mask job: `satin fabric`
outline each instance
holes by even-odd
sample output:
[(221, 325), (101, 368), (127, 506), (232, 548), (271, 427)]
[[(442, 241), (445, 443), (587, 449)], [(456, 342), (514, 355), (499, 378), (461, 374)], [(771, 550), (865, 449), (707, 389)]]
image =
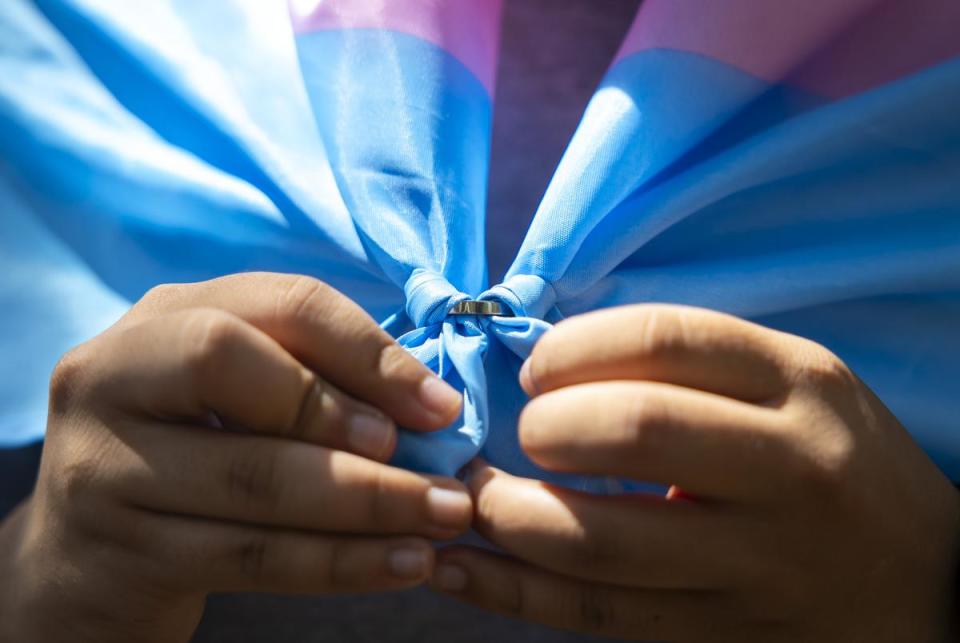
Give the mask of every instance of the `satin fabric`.
[[(402, 433), (395, 462), (420, 470), (452, 474), (478, 453), (507, 470), (593, 491), (616, 491), (619, 482), (549, 474), (532, 465), (516, 444), (516, 418), (526, 399), (515, 381), (520, 365), (552, 321), (597, 308), (653, 300), (716, 308), (814, 339), (834, 350), (876, 391), (948, 476), (960, 480), (960, 383), (960, 40), (960, 4), (950, 1), (827, 0), (800, 2), (647, 0), (572, 138), (513, 265), (500, 283), (490, 286), (484, 259), (483, 219), (501, 3), (488, 0), (294, 0), (288, 8), (262, 2), (111, 2), (107, 0), (9, 0), (0, 11), (0, 196), (5, 212), (0, 231), (0, 299), (8, 313), (0, 322), (0, 440), (17, 445), (42, 435), (47, 373), (57, 354), (101, 330), (152, 285), (254, 269), (300, 272), (324, 279), (358, 301), (412, 352), (466, 394), (463, 416), (437, 434)], [(496, 299), (513, 313), (508, 317), (452, 317), (451, 304), (466, 298)]]

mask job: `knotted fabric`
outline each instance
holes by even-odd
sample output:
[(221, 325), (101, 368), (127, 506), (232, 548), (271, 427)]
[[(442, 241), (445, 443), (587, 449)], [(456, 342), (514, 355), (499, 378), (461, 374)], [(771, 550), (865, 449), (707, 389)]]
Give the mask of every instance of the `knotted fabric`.
[[(722, 310), (819, 341), (836, 352), (874, 389), (949, 476), (960, 477), (960, 131), (960, 4), (952, 0), (726, 0), (646, 0), (560, 162), (513, 265), (503, 279), (488, 279), (484, 254), (484, 214), (501, 0), (292, 0), (289, 8), (257, 0), (126, 2), (107, 0), (6, 0), (0, 10), (0, 303), (0, 442), (17, 445), (43, 435), (47, 375), (58, 354), (99, 332), (155, 283), (191, 281), (252, 269), (314, 274), (358, 301), (406, 348), (466, 394), (462, 418), (438, 434), (402, 434), (395, 462), (421, 470), (453, 474), (477, 453), (515, 473), (602, 491), (610, 482), (547, 475), (527, 460), (516, 442), (516, 417), (526, 400), (516, 381), (520, 364), (553, 321), (592, 309), (638, 302), (674, 302)], [(478, 298), (498, 301), (510, 315), (489, 317), (450, 316), (453, 303)]]

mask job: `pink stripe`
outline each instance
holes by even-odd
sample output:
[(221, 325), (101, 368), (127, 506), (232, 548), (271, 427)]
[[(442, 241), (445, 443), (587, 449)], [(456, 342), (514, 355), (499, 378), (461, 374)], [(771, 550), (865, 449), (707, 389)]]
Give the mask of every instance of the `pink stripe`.
[(645, 0), (616, 59), (647, 49), (666, 48), (701, 54), (722, 61), (770, 82), (787, 82), (820, 94), (837, 97), (853, 94), (898, 78), (960, 54), (960, 1), (951, 0), (726, 0), (722, 2), (697, 0)]
[(495, 82), (497, 52), (503, 0), (289, 0), (294, 28), (297, 33), (338, 29), (384, 29), (407, 33), (441, 47), (462, 62), (480, 81), (492, 96)]

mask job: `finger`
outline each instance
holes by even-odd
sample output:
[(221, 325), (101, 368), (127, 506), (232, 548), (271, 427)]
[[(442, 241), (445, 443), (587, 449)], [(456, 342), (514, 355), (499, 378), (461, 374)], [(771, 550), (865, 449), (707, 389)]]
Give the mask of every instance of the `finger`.
[(400, 346), (357, 305), (345, 296), (324, 283), (310, 277), (267, 273), (246, 273), (194, 284), (163, 286), (150, 292), (131, 314), (130, 323), (161, 314), (197, 307), (217, 308), (233, 314), (268, 334), (305, 365), (341, 390), (382, 410), (405, 427), (416, 429), (435, 429), (444, 427), (454, 420), (459, 412), (461, 400), (458, 394)]
[(631, 640), (698, 640), (708, 631), (716, 634), (719, 626), (717, 594), (711, 592), (672, 590), (646, 590), (620, 587), (581, 581), (480, 549), (465, 547), (451, 547), (438, 552), (435, 570), (430, 582), (432, 588), (459, 599), (496, 612), (557, 628), (593, 634), (627, 638)]
[(406, 588), (421, 584), (432, 571), (434, 556), (430, 543), (424, 539), (408, 537), (370, 538), (316, 534), (227, 523), (187, 517), (151, 514), (143, 523), (149, 525), (150, 533), (141, 535), (146, 549), (155, 560), (161, 563), (166, 582), (184, 590), (205, 591), (248, 591), (294, 593), (337, 593), (379, 591)]
[(779, 333), (723, 314), (689, 307), (658, 305), (635, 305), (594, 312), (570, 318), (557, 325), (538, 342), (521, 374), (521, 384), (530, 395), (589, 381), (630, 379), (660, 381), (750, 401), (763, 401), (780, 396), (785, 391), (786, 381), (780, 357)]
[(513, 476), (481, 464), (473, 470), (469, 482), (476, 509), (474, 529), (510, 554), (541, 567), (581, 579), (620, 585), (664, 589), (688, 588), (705, 589), (724, 587), (733, 578), (742, 578), (761, 569), (750, 552), (750, 545), (757, 535), (746, 528), (746, 519), (723, 508), (688, 502), (675, 502), (653, 495), (595, 496)]
[(782, 497), (791, 485), (792, 456), (785, 422), (777, 411), (699, 391), (662, 383), (617, 381), (575, 385), (550, 392), (530, 400), (520, 416), (518, 429), (521, 446), (534, 462), (550, 470), (586, 474), (616, 476), (677, 486), (698, 496), (733, 500)]
[(455, 479), (421, 475), (341, 451), (299, 442), (247, 434), (227, 434), (206, 428), (166, 426), (132, 426), (116, 432), (125, 447), (112, 454), (114, 474), (108, 491), (132, 504), (156, 511), (314, 531), (372, 534), (418, 534), (435, 538), (451, 538), (466, 530), (472, 515), (472, 504), (464, 486)]
[(228, 425), (348, 450), (383, 462), (390, 458), (396, 443), (396, 427), (386, 415), (369, 405), (350, 398), (298, 362), (272, 338), (233, 315), (217, 309), (192, 309), (153, 318), (117, 331), (104, 349), (113, 352), (98, 375), (93, 398), (104, 408), (125, 408), (163, 418), (206, 419), (212, 413)]

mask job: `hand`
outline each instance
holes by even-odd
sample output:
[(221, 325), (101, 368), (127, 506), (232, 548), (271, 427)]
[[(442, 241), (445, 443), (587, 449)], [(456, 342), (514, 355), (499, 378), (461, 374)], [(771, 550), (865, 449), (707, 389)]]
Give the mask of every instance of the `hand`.
[(455, 480), (419, 475), (385, 465), (397, 440), (394, 421), (423, 430), (442, 428), (458, 414), (460, 396), (404, 351), (359, 308), (338, 292), (312, 279), (285, 275), (245, 274), (192, 285), (163, 286), (152, 291), (112, 328), (64, 357), (52, 376), (47, 437), (36, 491), (0, 531), (0, 639), (14, 641), (187, 642), (201, 615), (206, 593), (213, 591), (335, 592), (397, 589), (419, 584), (429, 575), (434, 560), (429, 538), (451, 538), (467, 528), (472, 511), (468, 492)]
[(618, 477), (675, 485), (665, 497), (649, 494), (602, 498), (516, 477), (480, 464), (469, 482), (475, 498), (477, 530), (511, 556), (458, 546), (439, 555), (433, 586), (481, 606), (562, 628), (640, 640), (760, 642), (905, 642), (946, 640), (960, 534), (960, 496), (880, 401), (833, 355), (815, 343), (713, 312), (673, 306), (640, 305), (589, 314), (563, 322), (541, 339), (521, 373), (522, 386), (534, 397), (518, 422), (521, 445), (534, 461), (549, 470)]

